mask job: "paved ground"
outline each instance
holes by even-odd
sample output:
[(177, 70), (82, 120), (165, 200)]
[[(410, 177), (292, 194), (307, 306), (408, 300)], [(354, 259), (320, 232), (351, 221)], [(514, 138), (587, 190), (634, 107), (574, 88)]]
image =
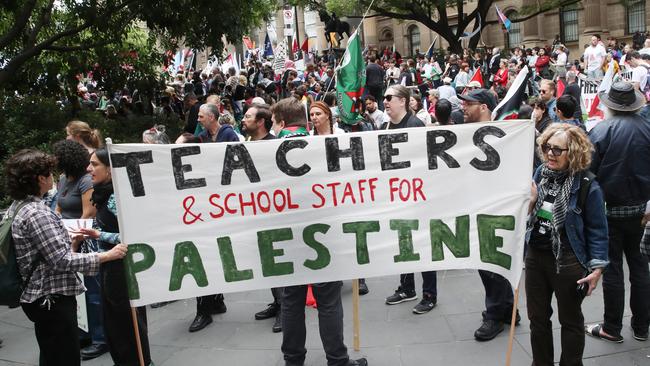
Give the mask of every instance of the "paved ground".
[[(508, 339), (506, 330), (492, 341), (485, 343), (475, 342), (473, 332), (480, 324), (484, 295), (478, 275), (474, 270), (456, 270), (438, 273), (438, 306), (426, 315), (414, 315), (411, 310), (415, 302), (391, 306), (384, 305), (384, 297), (392, 293), (398, 282), (397, 276), (368, 279), (370, 294), (362, 297), (360, 302), (361, 332), (361, 350), (357, 352), (350, 350), (352, 357), (367, 357), (371, 366), (462, 365), (504, 365)], [(200, 332), (191, 334), (186, 331), (194, 316), (195, 300), (179, 301), (162, 308), (149, 310), (150, 338), (154, 360), (157, 366), (192, 366), (209, 365), (266, 366), (283, 365), (280, 349), (281, 335), (271, 333), (272, 319), (261, 321), (252, 320), (254, 312), (263, 309), (271, 297), (269, 290), (226, 295), (227, 313), (215, 317), (215, 322)], [(0, 338), (5, 340), (0, 352), (0, 365), (37, 365), (38, 351), (31, 325), (20, 309), (0, 308)], [(633, 339), (629, 327), (629, 313), (625, 314), (623, 335), (626, 342), (617, 345), (595, 340), (587, 337), (584, 366), (650, 366), (650, 341), (640, 342)], [(520, 310), (524, 319), (516, 330), (511, 365), (530, 365), (529, 324), (525, 315), (525, 295), (523, 291), (520, 296)], [(316, 310), (307, 307), (308, 334), (307, 345), (308, 351), (307, 366), (325, 366), (326, 362), (318, 336)], [(602, 293), (599, 289), (583, 306), (587, 323), (602, 320)], [(351, 285), (348, 281), (343, 288), (346, 321), (345, 338), (350, 349), (352, 342), (351, 309)], [(105, 355), (95, 360), (84, 362), (85, 366), (112, 366), (110, 357)], [(554, 322), (556, 345), (559, 344), (559, 326), (555, 317)]]

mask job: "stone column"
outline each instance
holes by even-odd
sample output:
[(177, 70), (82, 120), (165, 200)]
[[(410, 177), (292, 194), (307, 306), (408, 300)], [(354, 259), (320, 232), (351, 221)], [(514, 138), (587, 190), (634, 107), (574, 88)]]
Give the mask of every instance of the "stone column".
[(601, 0), (584, 0), (583, 2), (584, 10), (583, 14), (585, 22), (584, 34), (589, 34), (602, 33), (603, 27), (602, 29), (601, 4)]
[(363, 25), (363, 32), (365, 39), (365, 45), (370, 46), (379, 47), (378, 40), (377, 25), (377, 21), (375, 17), (372, 18), (365, 18)]
[(302, 47), (302, 45), (307, 37), (306, 35), (305, 28), (305, 23), (304, 8), (300, 7), (295, 7), (296, 13), (295, 15), (297, 20), (297, 25), (298, 29), (296, 30), (298, 35), (299, 41), (298, 47)]
[[(532, 47), (537, 46), (541, 43), (540, 26), (539, 18), (545, 16), (542, 14), (531, 18), (523, 22), (523, 36), (522, 40), (526, 47)], [(524, 6), (530, 6), (536, 4), (535, 0), (524, 0), (523, 3)]]

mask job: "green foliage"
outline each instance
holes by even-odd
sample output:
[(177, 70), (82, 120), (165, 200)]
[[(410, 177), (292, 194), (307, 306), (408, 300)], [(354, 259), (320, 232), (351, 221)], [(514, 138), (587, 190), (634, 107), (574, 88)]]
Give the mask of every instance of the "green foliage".
[[(3, 170), (5, 160), (14, 153), (25, 148), (34, 148), (49, 152), (53, 143), (66, 137), (65, 127), (70, 120), (77, 119), (86, 122), (93, 128), (99, 129), (103, 137), (111, 137), (114, 143), (140, 143), (143, 131), (157, 124), (162, 124), (166, 126), (168, 135), (173, 141), (182, 131), (182, 121), (176, 117), (168, 119), (156, 116), (132, 116), (113, 119), (107, 119), (100, 112), (92, 111), (81, 111), (75, 117), (70, 107), (63, 108), (50, 98), (37, 95), (22, 97), (18, 97), (11, 95), (0, 95), (0, 153), (0, 163)], [(4, 194), (5, 188), (3, 180), (0, 173), (0, 208), (7, 206), (8, 201)]]

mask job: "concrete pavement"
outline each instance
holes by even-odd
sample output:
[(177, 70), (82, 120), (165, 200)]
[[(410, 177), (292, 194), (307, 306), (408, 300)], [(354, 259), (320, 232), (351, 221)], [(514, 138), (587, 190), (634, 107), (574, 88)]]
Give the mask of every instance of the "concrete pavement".
[[(361, 351), (352, 351), (351, 284), (348, 280), (342, 289), (345, 312), (345, 338), (352, 358), (367, 357), (371, 366), (463, 365), (505, 365), (508, 336), (507, 329), (491, 342), (476, 342), (472, 333), (480, 326), (484, 294), (478, 274), (473, 269), (438, 272), (438, 305), (428, 314), (416, 315), (411, 312), (417, 301), (391, 306), (384, 305), (384, 298), (393, 293), (399, 282), (398, 276), (372, 278), (367, 280), (370, 290), (368, 295), (361, 297), (360, 306), (361, 332)], [(195, 299), (179, 301), (158, 309), (148, 309), (152, 355), (156, 366), (196, 366), (205, 365), (268, 366), (283, 365), (280, 347), (282, 336), (271, 332), (272, 319), (255, 322), (253, 315), (271, 301), (270, 291), (255, 291), (243, 293), (226, 294), (227, 313), (214, 316), (214, 322), (201, 332), (189, 334), (187, 329), (195, 314)], [(0, 365), (38, 365), (38, 350), (31, 323), (20, 309), (8, 309), (4, 306), (0, 311), (0, 338), (5, 341), (0, 350)], [(587, 337), (584, 361), (585, 366), (650, 366), (650, 341), (640, 342), (633, 339), (629, 325), (630, 315), (628, 310), (624, 319), (623, 344), (612, 344)], [(530, 365), (532, 359), (529, 338), (529, 324), (526, 314), (525, 294), (522, 288), (519, 307), (522, 317), (521, 325), (516, 328), (511, 365)], [(317, 310), (306, 307), (307, 330), (307, 366), (325, 366), (326, 362), (318, 334)], [(602, 321), (602, 292), (600, 288), (583, 303), (586, 323)], [(83, 366), (112, 366), (111, 357), (107, 354), (97, 359), (83, 362)], [(559, 324), (555, 315), (553, 321), (556, 349), (556, 363), (559, 359)], [(416, 288), (421, 288), (421, 278), (416, 274)]]

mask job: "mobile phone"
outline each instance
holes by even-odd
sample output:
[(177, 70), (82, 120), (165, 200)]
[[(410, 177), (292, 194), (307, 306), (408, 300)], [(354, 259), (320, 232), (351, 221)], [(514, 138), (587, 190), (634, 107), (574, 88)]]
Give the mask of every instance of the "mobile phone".
[(583, 282), (585, 283), (578, 284), (576, 288), (576, 290), (580, 298), (583, 299), (586, 297), (589, 289), (589, 283), (587, 282)]

